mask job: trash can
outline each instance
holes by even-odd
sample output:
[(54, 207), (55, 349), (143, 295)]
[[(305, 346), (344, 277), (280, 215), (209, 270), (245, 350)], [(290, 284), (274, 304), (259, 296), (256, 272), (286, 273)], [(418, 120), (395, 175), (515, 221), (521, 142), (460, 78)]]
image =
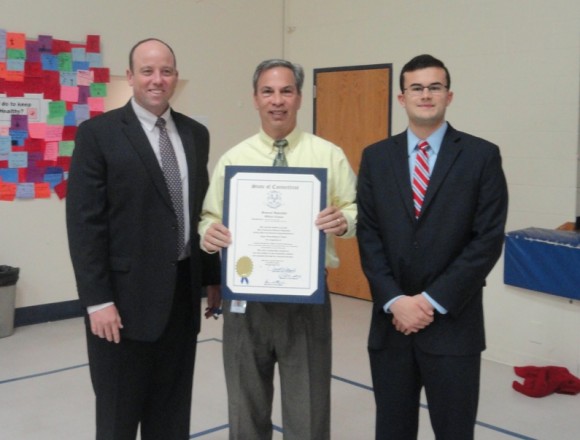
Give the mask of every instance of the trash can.
[(19, 272), (19, 268), (16, 268), (4, 265), (0, 265), (0, 338), (6, 337), (12, 335), (14, 326), (15, 297), (16, 287), (16, 283), (18, 280)]

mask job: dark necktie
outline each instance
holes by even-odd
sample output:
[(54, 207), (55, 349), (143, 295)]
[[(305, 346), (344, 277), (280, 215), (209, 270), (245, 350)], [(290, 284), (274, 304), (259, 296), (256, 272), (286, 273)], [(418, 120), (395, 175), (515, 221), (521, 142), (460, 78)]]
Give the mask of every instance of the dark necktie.
[(185, 245), (184, 211), (183, 202), (183, 192), (180, 172), (175, 152), (172, 144), (169, 138), (166, 128), (166, 121), (162, 118), (158, 118), (156, 125), (159, 129), (160, 134), (159, 139), (159, 144), (162, 168), (165, 179), (170, 195), (171, 199), (178, 221), (178, 232), (177, 257), (181, 256)]
[(288, 165), (284, 151), (284, 148), (288, 145), (288, 141), (285, 139), (280, 139), (282, 140), (278, 140), (274, 141), (274, 146), (278, 149), (277, 154), (274, 160), (273, 165), (275, 167), (288, 167)]
[(428, 151), (429, 145), (426, 141), (421, 141), (418, 145), (419, 150), (416, 156), (412, 179), (414, 208), (416, 219), (420, 216), (425, 194), (429, 183), (430, 175), (430, 170), (428, 161), (429, 153)]

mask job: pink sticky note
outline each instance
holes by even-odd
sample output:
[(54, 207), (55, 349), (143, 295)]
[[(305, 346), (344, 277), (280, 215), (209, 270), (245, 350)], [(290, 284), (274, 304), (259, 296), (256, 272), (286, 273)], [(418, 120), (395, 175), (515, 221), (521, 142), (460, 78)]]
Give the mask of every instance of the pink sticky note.
[(46, 142), (44, 154), (44, 160), (52, 160), (56, 161), (58, 157), (59, 145), (60, 144), (56, 141), (51, 141), (53, 142)]
[(104, 111), (104, 98), (100, 97), (90, 97), (87, 99), (90, 111), (95, 111), (100, 112)]
[(80, 86), (90, 86), (94, 79), (94, 75), (92, 71), (86, 70), (80, 70), (78, 71), (77, 72), (77, 85)]
[(33, 139), (44, 139), (46, 136), (46, 123), (29, 123), (28, 125), (29, 137)]
[(62, 140), (62, 138), (63, 126), (59, 125), (47, 125), (46, 134), (46, 138), (45, 138), (47, 142), (52, 141), (58, 141)]
[(74, 102), (74, 103), (78, 102), (79, 93), (78, 88), (77, 86), (61, 86), (61, 94), (60, 98), (62, 101), (69, 102)]

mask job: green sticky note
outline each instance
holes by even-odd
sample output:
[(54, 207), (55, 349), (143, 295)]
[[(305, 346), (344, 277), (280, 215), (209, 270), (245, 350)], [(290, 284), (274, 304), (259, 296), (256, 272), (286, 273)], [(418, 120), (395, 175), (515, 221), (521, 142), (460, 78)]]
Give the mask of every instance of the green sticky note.
[(52, 117), (60, 117), (64, 118), (64, 117), (66, 113), (66, 105), (65, 101), (51, 101), (53, 102), (49, 102), (49, 118)]
[(72, 65), (72, 53), (68, 52), (63, 52), (58, 54), (58, 61), (59, 71), (65, 71), (69, 72), (73, 70)]
[(72, 153), (74, 149), (74, 141), (60, 141), (59, 144), (59, 156), (72, 156)]
[(24, 49), (7, 49), (6, 52), (7, 59), (11, 59), (24, 60), (26, 59), (26, 50)]
[(63, 116), (57, 116), (49, 115), (47, 118), (47, 125), (54, 126), (63, 126), (64, 124), (65, 117)]
[(90, 86), (90, 96), (93, 97), (106, 97), (107, 95), (107, 91), (106, 84), (104, 83), (92, 83)]

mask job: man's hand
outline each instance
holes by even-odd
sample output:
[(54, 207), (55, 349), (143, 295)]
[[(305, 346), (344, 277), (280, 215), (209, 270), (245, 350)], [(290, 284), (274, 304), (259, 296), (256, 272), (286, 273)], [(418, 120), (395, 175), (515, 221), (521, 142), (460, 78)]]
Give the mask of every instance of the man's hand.
[(393, 320), (393, 324), (397, 330), (407, 335), (418, 332), (426, 327), (434, 321), (434, 311), (433, 307), (423, 295), (418, 294), (413, 296), (405, 296), (400, 298), (391, 305), (390, 309), (394, 316)]
[(115, 305), (111, 305), (89, 314), (91, 330), (94, 335), (101, 338), (105, 338), (110, 342), (119, 343), (121, 339), (120, 334), (120, 329), (123, 328), (121, 318)]
[(318, 229), (327, 234), (332, 234), (340, 236), (346, 233), (348, 226), (346, 219), (340, 210), (333, 206), (329, 206), (320, 212), (317, 217), (315, 224)]
[(202, 240), (202, 246), (206, 251), (213, 252), (217, 252), (223, 248), (228, 247), (231, 243), (231, 234), (228, 228), (226, 228), (223, 224), (219, 223), (212, 223), (206, 232)]

